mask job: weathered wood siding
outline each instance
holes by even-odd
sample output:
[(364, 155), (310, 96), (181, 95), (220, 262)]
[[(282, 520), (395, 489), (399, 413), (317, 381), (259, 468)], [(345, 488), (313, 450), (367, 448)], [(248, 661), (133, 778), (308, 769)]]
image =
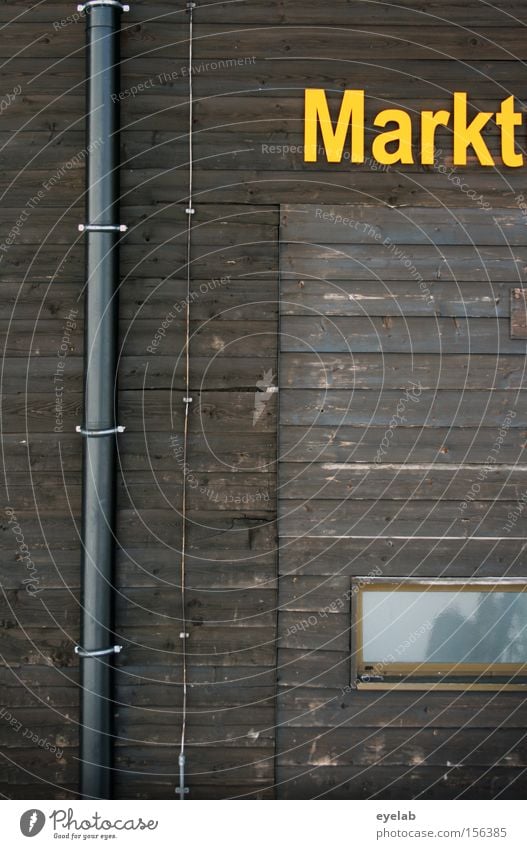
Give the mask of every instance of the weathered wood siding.
[[(280, 522), (279, 700), (277, 778), (284, 797), (412, 796), (417, 794), (429, 797), (476, 796), (517, 793), (526, 753), (524, 729), (509, 721), (523, 706), (523, 694), (357, 692), (353, 679), (351, 577), (428, 577), (523, 576), (524, 521), (521, 509), (511, 530), (506, 524), (521, 502), (527, 467), (522, 461), (527, 425), (524, 383), (525, 341), (510, 339), (510, 289), (524, 268), (518, 268), (523, 218), (521, 210), (382, 208), (372, 205), (321, 206), (284, 204), (281, 217), (280, 456), (279, 504)], [(505, 252), (495, 265), (482, 258)], [(492, 713), (503, 712), (498, 729)]]
[[(451, 367), (438, 372), (429, 347), (415, 349), (412, 370), (427, 384), (417, 411), (434, 419), (414, 449), (415, 463), (428, 462), (441, 448), (441, 469), (420, 486), (432, 504), (449, 478), (448, 464), (481, 463), (511, 397), (518, 403), (517, 429), (502, 449), (503, 464), (516, 464), (522, 432), (520, 344), (507, 341), (508, 288), (521, 282), (527, 257), (516, 197), (525, 187), (525, 171), (467, 165), (467, 180), (494, 210), (477, 217), (460, 188), (432, 167), (377, 168), (302, 162), (303, 89), (311, 84), (339, 91), (348, 86), (366, 87), (375, 109), (395, 101), (410, 109), (442, 106), (455, 88), (467, 89), (477, 106), (493, 109), (508, 92), (523, 98), (527, 81), (524, 5), (510, 0), (494, 9), (480, 2), (345, 3), (247, 0), (195, 9), (195, 208), (192, 266), (192, 414), (189, 468), (198, 483), (190, 488), (188, 597), (191, 639), (188, 781), (193, 797), (304, 796), (330, 791), (350, 795), (472, 792), (483, 796), (523, 787), (522, 706), (517, 696), (407, 697), (339, 693), (348, 676), (349, 617), (343, 614), (324, 621), (325, 635), (309, 628), (293, 642), (283, 636), (290, 624), (348, 586), (348, 576), (380, 566), (401, 575), (411, 562), (424, 574), (488, 574), (520, 569), (523, 542), (506, 540), (492, 547), (476, 537), (457, 547), (396, 539), (355, 540), (300, 539), (282, 548), (280, 599), (276, 583), (276, 394), (255, 420), (257, 384), (276, 372), (278, 329), (279, 217), (281, 203), (376, 205), (379, 226), (403, 226), (395, 240), (415, 232), (391, 208), (406, 210), (445, 250), (442, 264), (417, 241), (411, 249), (435, 296), (433, 312), (402, 273), (390, 283), (391, 296), (369, 276), (341, 277), (350, 260), (328, 262), (331, 278), (361, 297), (362, 309), (327, 315), (309, 327), (334, 386), (334, 403), (299, 445), (298, 436), (318, 403), (323, 373), (304, 350), (283, 348), (281, 449), (290, 463), (309, 464), (322, 448), (325, 462), (346, 463), (354, 443), (353, 463), (368, 463), (392, 402), (409, 376), (405, 338), (418, 338), (425, 319), (441, 331)], [(75, 228), (84, 215), (84, 26), (70, 2), (46, 2), (30, 10), (23, 0), (1, 2), (1, 92), (21, 91), (0, 116), (1, 242), (43, 183), (54, 181), (32, 209), (0, 263), (5, 361), (1, 377), (6, 501), (15, 511), (43, 590), (32, 600), (24, 589), (25, 567), (6, 516), (2, 515), (2, 686), (17, 722), (63, 749), (59, 758), (2, 720), (0, 731), (4, 751), (0, 792), (9, 797), (68, 796), (77, 793), (78, 689), (73, 646), (78, 637), (80, 443), (73, 431), (81, 416), (83, 247)], [(116, 796), (174, 798), (180, 718), (178, 588), (182, 472), (170, 440), (181, 434), (183, 320), (175, 317), (154, 354), (146, 350), (171, 307), (185, 296), (185, 222), (188, 174), (187, 23), (182, 3), (136, 1), (122, 23), (122, 220), (131, 227), (122, 245), (120, 419), (128, 427), (120, 444), (117, 630), (125, 645), (117, 675)], [(353, 408), (336, 436), (337, 417), (349, 394), (349, 376), (334, 343), (343, 319), (355, 338), (356, 390), (371, 398), (384, 383), (387, 408)], [(486, 481), (487, 495), (467, 513), (466, 537), (490, 506), (485, 525), (493, 534), (522, 480), (499, 471)], [(319, 312), (325, 280), (298, 295), (294, 277), (310, 255), (293, 251), (283, 260), (290, 312), (283, 312), (282, 325), (304, 323), (302, 296)], [(57, 352), (70, 310), (76, 310), (65, 366), (63, 433), (55, 433)], [(388, 513), (406, 536), (426, 504), (409, 501), (402, 514), (396, 503)], [(416, 441), (400, 428), (392, 442), (392, 462), (403, 462)], [(472, 394), (462, 419), (450, 430), (463, 375)], [(488, 239), (495, 215), (506, 223), (512, 249)], [(395, 499), (397, 485), (371, 476), (362, 496), (373, 499), (386, 484)], [(447, 210), (455, 207), (480, 250), (458, 239), (459, 227)], [(288, 406), (287, 387), (304, 393), (306, 407)], [(376, 262), (366, 243), (352, 249), (367, 267)], [(473, 481), (468, 471), (455, 478), (456, 496)], [(459, 752), (467, 749), (466, 768), (445, 768)], [(281, 710), (275, 713), (277, 636)], [(469, 330), (478, 355), (465, 369)], [(450, 519), (447, 506), (432, 519), (441, 530)], [(357, 498), (344, 522), (357, 518), (365, 503)], [(335, 493), (347, 490), (348, 475), (334, 482)], [(400, 486), (419, 485), (408, 468)], [(499, 332), (501, 359), (495, 373), (495, 341)], [(382, 766), (370, 767), (378, 751), (387, 756)], [(303, 500), (291, 479), (288, 498)], [(379, 366), (379, 350), (386, 351), (387, 371)], [(438, 382), (445, 404), (433, 400)], [(492, 303), (485, 268), (494, 282)], [(488, 143), (498, 151), (495, 127)]]

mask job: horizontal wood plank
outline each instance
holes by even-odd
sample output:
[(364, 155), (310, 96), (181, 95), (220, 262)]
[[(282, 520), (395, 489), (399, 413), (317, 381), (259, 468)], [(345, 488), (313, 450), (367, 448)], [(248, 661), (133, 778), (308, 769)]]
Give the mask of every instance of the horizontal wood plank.
[[(471, 536), (497, 539), (509, 536), (524, 537), (526, 521), (517, 502), (486, 501), (473, 501), (467, 502), (422, 500), (410, 501), (333, 499), (325, 501), (320, 499), (302, 500), (290, 499), (279, 503), (281, 538), (295, 537), (304, 535), (318, 537), (362, 537), (374, 539), (379, 536), (409, 537), (420, 536), (436, 539), (446, 536), (461, 539)], [(518, 517), (510, 529), (508, 523), (516, 508)]]
[(387, 354), (381, 358), (378, 354), (363, 353), (287, 353), (282, 353), (280, 365), (280, 385), (285, 388), (296, 389), (325, 389), (329, 391), (337, 389), (404, 389), (413, 383), (425, 389), (457, 389), (463, 391), (488, 388), (497, 389), (522, 389), (524, 382), (524, 355), (511, 355), (485, 354), (474, 356), (447, 354)]
[(428, 278), (421, 287), (415, 280), (394, 281), (377, 280), (337, 281), (295, 278), (293, 275), (282, 280), (282, 297), (281, 310), (283, 315), (332, 316), (427, 316), (472, 318), (500, 318), (509, 316), (511, 283), (496, 283), (463, 281), (454, 283)]
[(474, 537), (461, 540), (436, 540), (411, 538), (397, 539), (393, 537), (365, 539), (316, 538), (305, 536), (301, 538), (281, 540), (279, 563), (283, 575), (370, 576), (400, 577), (406, 574), (424, 577), (498, 578), (502, 576), (524, 578), (523, 558), (527, 545), (524, 540), (507, 539), (486, 541)]
[(393, 431), (397, 430), (397, 421), (392, 422), (399, 403), (399, 414), (407, 420), (400, 423), (408, 427), (485, 427), (503, 427), (510, 411), (515, 412), (514, 425), (523, 428), (527, 423), (526, 399), (523, 394), (523, 389), (513, 394), (506, 391), (496, 390), (459, 392), (448, 390), (419, 390), (418, 385), (404, 391), (388, 390), (373, 391), (356, 389), (352, 391), (336, 390), (329, 392), (322, 390), (284, 390), (281, 396), (281, 420), (284, 425), (305, 426), (379, 426), (389, 427), (391, 422)]
[(346, 252), (350, 245), (372, 244), (376, 241), (382, 244), (428, 245), (432, 248), (457, 245), (472, 246), (477, 249), (489, 245), (523, 245), (525, 241), (525, 217), (520, 209), (512, 210), (493, 209), (491, 214), (485, 216), (477, 206), (464, 209), (446, 210), (442, 208), (426, 209), (407, 207), (403, 209), (373, 208), (366, 205), (319, 206), (307, 205), (283, 205), (281, 215), (281, 228), (286, 241), (290, 232), (292, 239), (303, 239), (307, 244), (326, 245), (341, 245)]
[(377, 244), (359, 245), (329, 244), (321, 246), (301, 242), (298, 238), (281, 248), (283, 272), (301, 279), (305, 276), (333, 280), (363, 279), (367, 275), (376, 280), (407, 280), (411, 272), (417, 289), (421, 280), (431, 278), (454, 281), (471, 281), (494, 282), (515, 280), (522, 281), (527, 259), (527, 248), (518, 245), (513, 251), (507, 246), (486, 247), (482, 246), (476, 248), (464, 245), (448, 246), (439, 246), (423, 244), (409, 245), (391, 242), (387, 245)]
[(280, 498), (285, 501), (290, 498), (317, 499), (378, 499), (400, 501), (429, 499), (450, 500), (463, 502), (476, 494), (479, 501), (520, 501), (525, 484), (527, 465), (508, 466), (502, 465), (449, 466), (438, 462), (428, 465), (407, 463), (393, 464), (383, 462), (368, 464), (354, 464), (321, 462), (304, 464), (284, 462), (280, 468)]

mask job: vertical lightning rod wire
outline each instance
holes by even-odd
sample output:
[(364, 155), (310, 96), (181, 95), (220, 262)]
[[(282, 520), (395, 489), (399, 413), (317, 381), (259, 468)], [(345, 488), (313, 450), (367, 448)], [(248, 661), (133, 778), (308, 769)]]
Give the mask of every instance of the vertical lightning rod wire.
[(183, 452), (182, 511), (181, 570), (181, 628), (182, 650), (182, 717), (179, 762), (179, 785), (177, 789), (181, 800), (185, 799), (187, 789), (185, 785), (185, 750), (186, 736), (188, 683), (187, 676), (187, 652), (186, 648), (188, 636), (187, 629), (185, 588), (186, 584), (186, 535), (187, 467), (189, 406), (191, 402), (190, 394), (190, 330), (191, 240), (193, 205), (193, 72), (192, 68), (193, 54), (193, 16), (194, 2), (188, 2), (186, 7), (189, 17), (189, 57), (188, 78), (189, 112), (188, 142), (189, 168), (186, 246), (186, 268), (187, 274), (186, 285), (185, 336), (185, 378)]

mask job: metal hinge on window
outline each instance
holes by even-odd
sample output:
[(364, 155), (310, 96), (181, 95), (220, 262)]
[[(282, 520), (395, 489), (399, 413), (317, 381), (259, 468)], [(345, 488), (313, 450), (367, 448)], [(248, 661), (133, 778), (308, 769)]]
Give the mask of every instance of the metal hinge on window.
[(380, 675), (364, 673), (358, 676), (360, 682), (366, 683), (375, 682), (380, 682), (384, 681), (384, 676)]

